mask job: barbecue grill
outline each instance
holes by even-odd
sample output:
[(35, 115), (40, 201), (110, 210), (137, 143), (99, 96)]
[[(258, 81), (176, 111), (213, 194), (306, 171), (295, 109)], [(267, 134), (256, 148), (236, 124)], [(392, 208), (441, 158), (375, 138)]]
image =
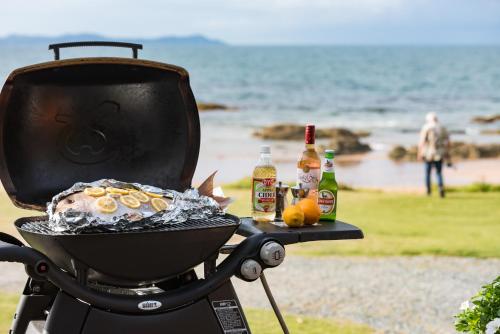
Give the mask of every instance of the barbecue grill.
[[(284, 260), (284, 245), (307, 241), (363, 238), (362, 232), (354, 226), (340, 222), (319, 224), (301, 229), (289, 229), (227, 214), (206, 219), (196, 219), (152, 230), (120, 233), (52, 234), (46, 228), (47, 216), (20, 218), (14, 224), (31, 248), (9, 235), (0, 232), (0, 261), (23, 262), (29, 276), (13, 321), (11, 333), (147, 333), (251, 333), (230, 279), (233, 275), (250, 282), (260, 277), (285, 333), (286, 327), (265, 280), (263, 270), (277, 266)], [(0, 176), (6, 192), (16, 206), (44, 211), (51, 197), (78, 182), (91, 182), (105, 177), (181, 191), (190, 188), (197, 162), (200, 142), (199, 117), (186, 70), (172, 65), (137, 59), (139, 44), (111, 42), (76, 42), (50, 45), (56, 60), (17, 69), (8, 77), (0, 96)], [(132, 48), (134, 58), (83, 58), (60, 60), (60, 48), (80, 46), (107, 46)], [(246, 238), (238, 245), (224, 245), (235, 232)], [(193, 267), (204, 264), (204, 277), (198, 277)], [(220, 253), (228, 255), (218, 266), (216, 261)]]

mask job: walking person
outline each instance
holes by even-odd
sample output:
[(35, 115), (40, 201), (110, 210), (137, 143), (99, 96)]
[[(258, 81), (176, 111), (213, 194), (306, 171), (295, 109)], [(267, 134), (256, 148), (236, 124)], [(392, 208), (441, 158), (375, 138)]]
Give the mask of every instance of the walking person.
[(437, 177), (440, 197), (441, 195), (442, 199), (445, 195), (442, 172), (443, 161), (449, 159), (450, 142), (448, 132), (439, 122), (436, 113), (431, 112), (426, 115), (426, 122), (423, 126), (420, 133), (420, 138), (418, 148), (418, 159), (425, 161), (425, 180), (427, 191), (427, 195), (431, 195), (431, 174), (433, 167), (436, 171)]

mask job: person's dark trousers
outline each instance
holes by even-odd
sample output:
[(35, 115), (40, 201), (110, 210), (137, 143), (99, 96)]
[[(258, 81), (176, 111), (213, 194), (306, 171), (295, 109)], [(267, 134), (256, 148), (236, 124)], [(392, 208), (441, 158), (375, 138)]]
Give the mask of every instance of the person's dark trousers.
[(431, 193), (431, 174), (433, 166), (436, 170), (437, 177), (439, 190), (441, 198), (445, 196), (443, 184), (442, 169), (442, 160), (438, 160), (440, 161), (425, 161), (425, 179), (427, 190), (427, 194), (430, 195)]

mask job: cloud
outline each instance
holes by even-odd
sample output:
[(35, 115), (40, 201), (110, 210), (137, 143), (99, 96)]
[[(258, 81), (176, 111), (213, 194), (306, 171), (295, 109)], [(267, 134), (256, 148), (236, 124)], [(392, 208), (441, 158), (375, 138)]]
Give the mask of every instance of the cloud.
[(294, 44), (329, 43), (400, 43), (416, 41), (441, 43), (451, 39), (472, 42), (494, 41), (500, 39), (500, 14), (500, 1), (492, 0), (208, 0), (199, 1), (173, 0), (166, 1), (144, 0), (75, 0), (71, 1), (51, 0), (23, 0), (21, 4), (15, 1), (3, 1), (0, 16), (0, 36), (14, 33), (55, 35), (67, 33), (94, 32), (118, 37), (150, 37), (164, 35), (182, 35), (199, 33), (226, 40), (233, 43)]

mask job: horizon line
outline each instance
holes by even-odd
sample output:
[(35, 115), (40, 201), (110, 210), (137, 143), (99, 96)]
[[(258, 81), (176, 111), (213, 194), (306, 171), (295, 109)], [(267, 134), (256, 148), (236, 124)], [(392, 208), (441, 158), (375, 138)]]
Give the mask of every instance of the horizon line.
[[(229, 42), (219, 38), (204, 35), (200, 33), (196, 33), (184, 35), (164, 35), (145, 37), (128, 37), (124, 36), (120, 37), (115, 37), (97, 33), (81, 32), (83, 33), (67, 33), (54, 35), (18, 34), (16, 33), (4, 35), (0, 35), (0, 43), (12, 38), (25, 38), (45, 40), (53, 38), (55, 40), (67, 37), (75, 37), (89, 35), (101, 39), (107, 39), (115, 41), (131, 41), (135, 40), (150, 43), (162, 43), (161, 39), (183, 39), (188, 40), (194, 38), (201, 38), (207, 40), (206, 44), (198, 44), (198, 46), (215, 46), (212, 44), (219, 44), (216, 46), (226, 46), (273, 47), (315, 47), (334, 46), (357, 47), (374, 47), (378, 46), (389, 47), (465, 47), (469, 46), (484, 47), (500, 46), (500, 41), (496, 42), (474, 42), (470, 41), (464, 42), (430, 42), (432, 41), (411, 43), (405, 42), (382, 42), (378, 43), (370, 42), (311, 42), (251, 42), (247, 43), (243, 42)], [(28, 41), (29, 45), (37, 42), (37, 40)]]

